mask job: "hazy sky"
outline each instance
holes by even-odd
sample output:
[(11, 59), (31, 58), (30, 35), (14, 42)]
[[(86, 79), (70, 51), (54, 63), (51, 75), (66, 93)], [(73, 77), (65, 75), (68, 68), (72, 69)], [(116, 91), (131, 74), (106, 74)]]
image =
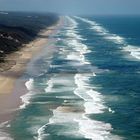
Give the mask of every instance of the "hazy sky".
[(24, 11), (44, 11), (55, 12), (65, 14), (139, 14), (140, 16), (140, 0), (0, 0), (0, 10), (5, 10)]

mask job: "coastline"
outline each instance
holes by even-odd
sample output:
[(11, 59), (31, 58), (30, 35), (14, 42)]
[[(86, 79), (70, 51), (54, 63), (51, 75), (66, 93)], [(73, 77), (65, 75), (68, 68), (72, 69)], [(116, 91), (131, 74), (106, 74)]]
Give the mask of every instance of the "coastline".
[[(17, 82), (20, 77), (22, 76), (26, 69), (26, 67), (31, 60), (32, 59), (46, 46), (48, 47), (47, 45), (49, 41), (49, 40), (48, 36), (54, 33), (60, 27), (62, 23), (62, 19), (60, 18), (58, 22), (54, 25), (53, 25), (42, 31), (37, 35), (40, 36), (33, 41), (23, 47), (18, 51), (15, 52), (11, 54), (6, 57), (6, 60), (10, 60), (11, 64), (11, 66), (10, 67), (6, 66), (8, 67), (5, 66), (5, 71), (1, 72), (0, 73), (0, 123), (10, 120), (11, 116), (12, 118), (13, 109), (15, 109), (19, 107), (21, 103), (20, 96), (26, 93), (26, 88), (23, 87), (23, 80), (22, 82)], [(17, 83), (19, 84), (19, 89), (14, 90)], [(52, 53), (53, 49), (48, 48), (48, 52)], [(21, 89), (20, 90), (20, 85), (23, 88)], [(20, 91), (20, 95), (19, 93)]]

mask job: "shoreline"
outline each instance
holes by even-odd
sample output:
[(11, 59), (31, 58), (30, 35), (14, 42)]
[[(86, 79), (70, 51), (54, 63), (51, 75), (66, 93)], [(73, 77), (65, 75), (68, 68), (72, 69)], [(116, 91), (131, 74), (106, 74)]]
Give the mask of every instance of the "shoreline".
[(0, 72), (0, 123), (11, 120), (11, 119), (17, 108), (21, 105), (21, 101), (20, 96), (21, 96), (27, 92), (27, 90), (25, 86), (25, 81), (21, 80), (19, 80), (25, 72), (29, 62), (39, 53), (42, 51), (45, 46), (48, 48), (48, 53), (48, 55), (50, 51), (53, 51), (53, 49), (50, 49), (48, 45), (50, 39), (47, 37), (51, 35), (51, 34), (55, 34), (56, 31), (61, 27), (62, 21), (61, 16), (60, 18), (56, 24), (51, 26), (46, 29), (45, 29), (38, 34), (39, 37), (38, 37), (33, 41), (26, 45), (18, 51), (15, 52), (7, 56), (6, 59), (11, 61), (11, 68), (2, 72)]

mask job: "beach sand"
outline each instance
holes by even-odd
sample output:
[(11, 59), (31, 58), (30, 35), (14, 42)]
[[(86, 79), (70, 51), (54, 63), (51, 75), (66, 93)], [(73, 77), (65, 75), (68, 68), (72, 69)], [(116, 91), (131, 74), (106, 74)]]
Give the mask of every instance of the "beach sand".
[[(49, 38), (48, 40), (48, 37), (49, 35), (54, 33), (61, 27), (62, 23), (62, 19), (60, 19), (58, 23), (55, 25), (50, 27), (45, 30), (44, 30), (38, 35), (39, 37), (33, 41), (21, 48), (20, 50), (9, 55), (5, 58), (6, 62), (7, 63), (1, 64), (0, 65), (0, 123), (6, 121), (7, 121), (11, 118), (13, 110), (14, 109), (18, 108), (21, 102), (20, 97), (22, 95), (26, 93), (26, 88), (22, 86), (26, 83), (23, 84), (23, 80), (22, 82), (17, 82), (18, 80), (22, 75), (26, 69), (27, 64), (29, 63), (31, 59), (37, 55), (43, 48), (44, 46), (48, 48), (48, 53), (52, 54), (53, 49), (49, 48), (52, 46), (47, 45)], [(17, 89), (15, 91), (14, 87), (18, 85), (16, 84), (19, 84)], [(16, 94), (19, 93), (20, 91), (20, 94)]]

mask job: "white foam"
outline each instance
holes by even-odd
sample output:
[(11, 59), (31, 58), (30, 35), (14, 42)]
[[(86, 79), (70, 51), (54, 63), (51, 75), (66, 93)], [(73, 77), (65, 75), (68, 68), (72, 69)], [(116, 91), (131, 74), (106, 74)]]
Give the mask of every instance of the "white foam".
[(131, 53), (129, 54), (135, 58), (140, 60), (140, 47), (136, 46), (128, 45), (122, 49), (124, 49), (124, 51), (129, 52)]
[[(107, 107), (104, 104), (103, 98), (102, 94), (94, 90), (93, 89), (90, 85), (89, 82), (90, 77), (95, 76), (96, 76), (95, 72), (94, 74), (76, 74), (75, 77), (75, 83), (77, 86), (77, 87), (74, 92), (74, 93), (82, 99), (84, 100), (85, 113), (83, 113), (82, 118), (76, 119), (74, 119), (75, 121), (79, 123), (79, 132), (86, 138), (94, 140), (111, 140), (109, 139), (116, 140), (120, 140), (121, 138), (117, 136), (111, 134), (110, 132), (113, 128), (112, 129), (111, 124), (102, 122), (100, 121), (91, 120), (90, 118), (86, 117), (88, 113), (89, 114), (97, 114), (104, 113), (104, 111)], [(108, 108), (111, 113), (116, 113), (110, 108)]]
[(69, 27), (70, 29), (74, 29), (77, 28), (78, 24), (75, 20), (67, 16), (65, 17), (67, 18), (69, 23)]
[(33, 94), (33, 92), (31, 91), (26, 94), (20, 97), (23, 103), (24, 104), (20, 105), (20, 109), (25, 109), (28, 104), (29, 106), (31, 97)]
[(87, 40), (85, 39), (84, 39), (80, 36), (82, 35), (77, 34), (79, 33), (73, 29), (69, 29), (68, 31), (67, 29), (66, 36), (67, 36), (72, 39), (83, 40)]
[(82, 43), (75, 39), (71, 39), (73, 40), (70, 40), (66, 43), (73, 48), (75, 50), (81, 53), (81, 54), (85, 54), (91, 52), (86, 45)]
[(68, 55), (67, 56), (68, 61), (69, 60), (78, 61), (82, 64), (89, 64), (89, 62), (85, 60), (85, 59), (84, 55), (83, 55), (76, 53), (72, 53)]
[[(67, 125), (71, 123), (75, 123), (74, 119), (79, 118), (80, 114), (76, 113), (73, 113), (69, 111), (67, 112), (63, 111), (63, 106), (61, 111), (61, 106), (57, 107), (56, 109), (52, 110), (53, 112), (53, 116), (49, 119), (49, 123), (46, 124), (41, 127), (38, 131), (38, 140), (43, 140), (43, 138), (45, 138), (50, 135), (45, 133), (47, 132), (44, 132), (48, 125), (54, 124), (55, 125), (60, 124)], [(79, 135), (78, 132), (77, 132), (73, 129), (65, 129), (65, 131), (61, 131), (61, 128), (60, 131), (58, 129), (58, 135), (63, 135), (63, 136), (65, 135), (69, 136), (67, 135), (72, 136), (70, 135), (74, 136), (78, 136)], [(70, 124), (69, 127), (71, 127)]]
[(70, 86), (71, 85), (71, 81), (68, 77), (66, 78), (65, 76), (61, 76), (61, 79), (58, 75), (58, 77), (53, 77), (52, 79), (54, 83), (59, 85)]
[(75, 120), (75, 121), (79, 123), (80, 129), (81, 130), (79, 130), (81, 134), (84, 134), (85, 138), (91, 139), (94, 140), (119, 140), (121, 139), (116, 136), (112, 135), (111, 136), (110, 130), (111, 132), (112, 128), (110, 124), (108, 123), (101, 122), (99, 121), (91, 120), (85, 117), (83, 119)]
[(91, 25), (91, 29), (92, 29), (101, 35), (103, 35), (104, 38), (113, 42), (117, 44), (125, 44), (125, 42), (126, 42), (124, 38), (115, 34), (110, 33), (109, 31), (94, 21), (91, 21), (87, 19), (79, 17), (74, 17), (81, 20), (85, 22), (90, 24)]
[(85, 113), (88, 114), (94, 114), (103, 113), (106, 108), (107, 107), (103, 105), (104, 101), (103, 103), (103, 96), (98, 92), (93, 90), (91, 86), (90, 85), (89, 83), (88, 85), (89, 78), (93, 76), (92, 74), (85, 74), (87, 75), (81, 74), (76, 74), (75, 77), (75, 83), (77, 86), (77, 87), (74, 92), (77, 95), (85, 101), (84, 105), (85, 109)]
[[(58, 109), (60, 108), (59, 106), (57, 109), (53, 110), (53, 116), (54, 117), (50, 118), (49, 122), (51, 123), (55, 123), (53, 124), (58, 123), (68, 123), (73, 122), (73, 119), (78, 117), (78, 114), (70, 112), (71, 111), (65, 112), (64, 113), (62, 109), (62, 111)], [(68, 119), (65, 119), (66, 118)]]
[(30, 100), (33, 94), (34, 94), (33, 90), (34, 88), (33, 84), (34, 86), (34, 79), (30, 78), (25, 84), (26, 87), (29, 92), (24, 95), (20, 97), (23, 103), (24, 104), (20, 105), (20, 109), (25, 109), (28, 104), (30, 104)]
[(72, 79), (70, 75), (70, 77), (67, 75), (68, 76), (62, 75), (57, 74), (57, 75), (52, 76), (48, 82), (47, 81), (47, 86), (44, 90), (47, 92), (45, 93), (58, 93), (61, 92), (59, 93), (71, 91), (73, 90), (73, 77)]
[(103, 33), (101, 34), (105, 35), (109, 32), (107, 30), (100, 25), (94, 21), (91, 21), (87, 19), (79, 17), (74, 17), (81, 20), (85, 22), (90, 24), (91, 26), (92, 24), (91, 29), (92, 29), (99, 33)]
[(94, 26), (95, 26), (99, 25), (94, 21), (91, 21), (85, 18), (77, 17), (79, 16), (73, 16), (76, 18), (88, 23)]
[(125, 44), (125, 42), (124, 38), (115, 34), (108, 34), (108, 35), (103, 38), (105, 38), (112, 41), (117, 44)]
[[(46, 139), (48, 138), (50, 134), (45, 131), (48, 126), (48, 125), (55, 124), (53, 125), (57, 124), (56, 125), (60, 123), (68, 123), (72, 121), (75, 116), (77, 116), (77, 115), (76, 113), (74, 117), (74, 114), (61, 112), (59, 108), (59, 107), (57, 108), (53, 110), (52, 109), (53, 115), (49, 120), (49, 123), (47, 123), (38, 129), (38, 135), (37, 139), (40, 140)], [(47, 83), (48, 87), (46, 89), (47, 93), (48, 91), (51, 92), (55, 92), (55, 93), (59, 91), (59, 92), (63, 92), (65, 90), (67, 92), (70, 90), (68, 89), (73, 90), (72, 88), (72, 84), (70, 83), (72, 83), (71, 78), (66, 77), (62, 75), (55, 75), (50, 78), (50, 79)], [(60, 130), (59, 135), (69, 135), (71, 133), (73, 135), (75, 134), (74, 130), (71, 130), (71, 132), (68, 130), (67, 132), (62, 131), (62, 133)], [(65, 97), (60, 95), (57, 97), (57, 96), (53, 98), (59, 98), (69, 99), (69, 97), (67, 94)], [(60, 85), (60, 87), (56, 89), (55, 87), (56, 85)], [(67, 119), (64, 118), (68, 117), (67, 118)], [(71, 97), (70, 98), (71, 100)], [(65, 102), (66, 104), (66, 101)]]
[(0, 14), (8, 15), (7, 14), (9, 13), (1, 11), (0, 10)]
[(117, 44), (123, 45), (123, 50), (131, 53), (130, 54), (130, 55), (137, 59), (140, 59), (140, 47), (129, 45), (125, 39), (125, 38), (122, 37), (118, 35), (110, 33), (109, 31), (102, 27), (94, 21), (91, 21), (87, 19), (79, 17), (74, 17), (81, 20), (85, 22), (90, 24), (91, 25), (91, 29), (94, 29), (92, 30), (97, 31), (101, 36), (102, 34), (104, 38), (113, 42)]
[(78, 36), (78, 31), (74, 30), (77, 28), (78, 23), (73, 19), (69, 17), (67, 17), (68, 20), (71, 24), (71, 28), (70, 28), (66, 31), (66, 35), (68, 38), (72, 38), (70, 39), (65, 41), (68, 47), (69, 47), (74, 50), (75, 50), (75, 52), (73, 51), (74, 52), (69, 52), (69, 54), (67, 56), (67, 60), (70, 60), (75, 61), (75, 60), (80, 62), (80, 64), (90, 64), (89, 61), (86, 60), (84, 54), (89, 53), (91, 52), (85, 44), (81, 43), (81, 39), (82, 41), (83, 39), (79, 34)]
[(104, 109), (107, 108), (105, 106), (99, 103), (88, 101), (84, 103), (85, 110), (86, 114), (97, 114), (104, 113)]
[(99, 25), (96, 25), (90, 28), (101, 34), (102, 35), (107, 35), (108, 31)]
[(84, 105), (85, 109), (85, 113), (88, 114), (92, 114), (103, 113), (103, 111), (106, 107), (103, 104), (102, 95), (98, 92), (93, 90), (87, 82), (89, 81), (89, 77), (93, 75), (87, 74), (89, 75), (76, 74), (75, 77), (75, 83), (77, 86), (77, 87), (74, 92), (77, 95), (85, 101)]
[(7, 126), (9, 123), (9, 121), (4, 121), (6, 122), (2, 122), (0, 125), (0, 129), (6, 127), (7, 127)]
[(0, 140), (13, 140), (15, 139), (11, 138), (9, 134), (0, 130)]
[(93, 100), (97, 102), (101, 102), (102, 101), (102, 97), (101, 93), (97, 92), (98, 91), (94, 91), (91, 89), (86, 92), (90, 97), (92, 97)]
[(112, 113), (115, 113), (115, 111), (110, 108), (108, 108), (108, 111)]
[(53, 83), (51, 78), (47, 83), (47, 87), (45, 89), (46, 92), (50, 92), (52, 90), (53, 86)]
[(26, 87), (29, 91), (33, 89), (33, 84), (34, 80), (31, 78), (30, 77), (29, 82), (28, 80), (25, 84)]
[(44, 132), (47, 124), (44, 125), (38, 129), (37, 134), (38, 132), (38, 135), (37, 140), (44, 140), (44, 137), (45, 139), (48, 135), (49, 137), (49, 134), (47, 134)]
[(82, 88), (80, 87), (87, 88), (85, 87), (89, 88), (89, 84), (87, 83), (89, 80), (89, 78), (90, 74), (84, 74), (86, 75), (82, 74), (76, 74), (75, 77), (75, 85), (76, 83), (78, 89), (78, 87)]
[(74, 60), (78, 61), (82, 64), (90, 64), (89, 61), (86, 60), (84, 54), (88, 53), (91, 51), (89, 50), (88, 49), (86, 45), (82, 43), (77, 40), (74, 39), (72, 40), (67, 41), (68, 46), (72, 48), (72, 49), (76, 51), (74, 52), (75, 51), (71, 52), (67, 55), (67, 59), (70, 60)]
[(3, 128), (9, 127), (9, 121), (7, 121), (0, 124), (0, 140), (13, 140), (15, 139), (11, 138), (10, 134), (9, 134), (3, 130), (5, 129)]
[(96, 75), (94, 72), (93, 74), (94, 78)]

